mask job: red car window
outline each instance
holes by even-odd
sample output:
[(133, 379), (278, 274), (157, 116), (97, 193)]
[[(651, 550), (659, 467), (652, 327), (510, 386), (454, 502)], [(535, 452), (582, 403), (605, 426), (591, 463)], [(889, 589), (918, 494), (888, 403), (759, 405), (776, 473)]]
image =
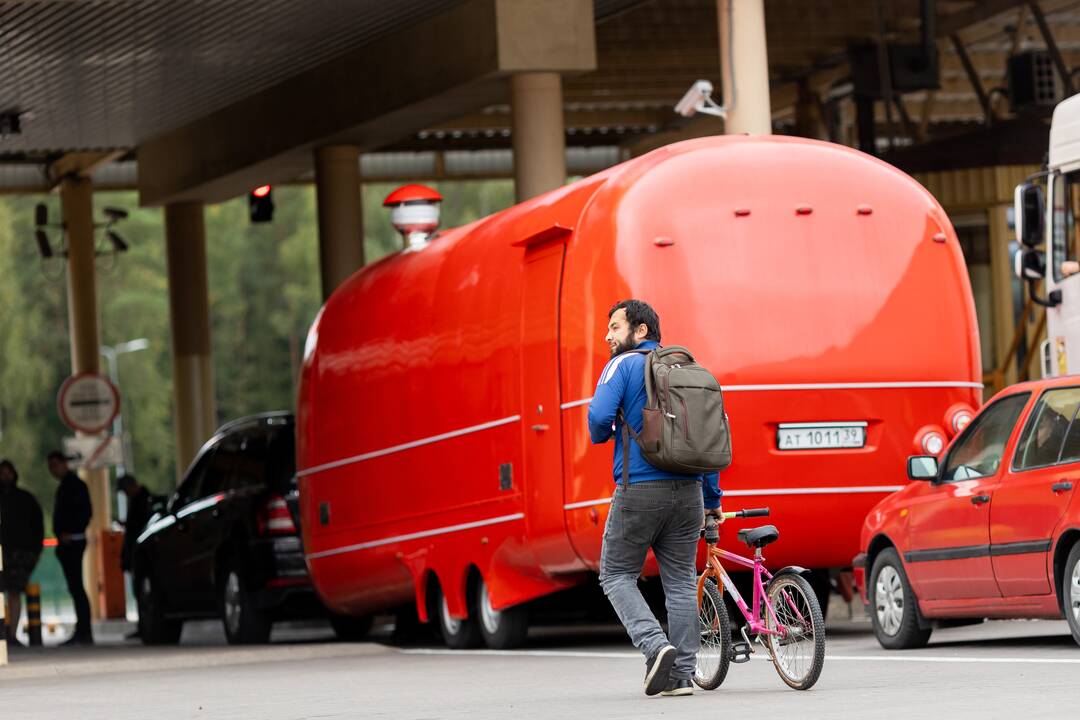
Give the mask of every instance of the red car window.
[(1040, 467), (1044, 467), (1058, 463), (1062, 455), (1063, 443), (1080, 406), (1080, 388), (1072, 387), (1049, 390), (1040, 397), (1038, 404), (1032, 413), (1019, 443), (1014, 462), (1014, 470), (1023, 470)]
[(1031, 393), (1021, 393), (1000, 399), (982, 411), (967, 429), (949, 453), (942, 478), (943, 483), (993, 475), (1000, 466), (1005, 447), (1018, 418)]

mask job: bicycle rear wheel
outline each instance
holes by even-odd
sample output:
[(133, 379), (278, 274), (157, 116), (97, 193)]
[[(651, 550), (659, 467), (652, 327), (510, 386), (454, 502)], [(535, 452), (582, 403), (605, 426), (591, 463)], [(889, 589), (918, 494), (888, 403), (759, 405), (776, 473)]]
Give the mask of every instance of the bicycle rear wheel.
[(813, 686), (818, 679), (823, 666), (825, 651), (825, 635), (823, 615), (815, 594), (807, 581), (801, 576), (784, 574), (771, 579), (766, 592), (776, 615), (766, 611), (766, 626), (771, 630), (782, 629), (782, 635), (767, 635), (767, 646), (775, 668), (783, 681), (793, 689), (806, 690)]
[(704, 690), (712, 690), (718, 688), (724, 680), (728, 671), (731, 657), (731, 628), (727, 610), (715, 581), (706, 580), (699, 604), (699, 618), (701, 646), (698, 652), (693, 682)]

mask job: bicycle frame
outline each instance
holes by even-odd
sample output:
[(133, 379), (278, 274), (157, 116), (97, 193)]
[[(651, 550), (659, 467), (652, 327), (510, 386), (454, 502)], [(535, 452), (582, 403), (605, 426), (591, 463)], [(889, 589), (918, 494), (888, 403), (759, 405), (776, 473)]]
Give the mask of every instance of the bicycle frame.
[[(707, 545), (706, 570), (698, 577), (697, 599), (700, 606), (705, 581), (711, 577), (715, 577), (719, 585), (730, 594), (746, 620), (751, 633), (758, 635), (774, 635), (782, 637), (787, 634), (785, 627), (780, 624), (775, 611), (765, 591), (765, 583), (773, 577), (764, 566), (764, 561), (760, 549), (756, 549), (753, 560), (721, 549), (714, 545)], [(720, 562), (721, 559), (754, 570), (752, 609), (749, 608)], [(769, 629), (763, 616), (762, 610), (770, 614), (776, 629)], [(797, 609), (792, 607), (795, 612), (801, 616)]]

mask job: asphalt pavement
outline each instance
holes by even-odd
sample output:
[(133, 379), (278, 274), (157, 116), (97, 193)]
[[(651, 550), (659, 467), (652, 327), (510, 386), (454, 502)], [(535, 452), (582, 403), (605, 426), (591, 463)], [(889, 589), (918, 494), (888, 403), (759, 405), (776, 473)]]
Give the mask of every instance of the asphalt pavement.
[(644, 665), (617, 626), (533, 628), (526, 648), (516, 651), (451, 651), (435, 646), (392, 646), (387, 628), (378, 629), (372, 642), (336, 643), (325, 626), (276, 628), (272, 644), (260, 647), (228, 647), (214, 623), (190, 624), (179, 648), (146, 648), (113, 635), (94, 648), (15, 649), (9, 666), (0, 669), (0, 716), (3, 720), (193, 718), (293, 719), (306, 718), (479, 719), (689, 717), (765, 715), (798, 718), (1074, 718), (1080, 693), (1080, 652), (1063, 621), (1003, 621), (936, 632), (926, 650), (899, 652), (881, 650), (864, 622), (843, 621), (829, 625), (825, 667), (817, 686), (804, 693), (787, 688), (763, 656), (733, 667), (721, 689), (710, 692), (698, 690), (693, 697), (647, 698), (640, 692)]

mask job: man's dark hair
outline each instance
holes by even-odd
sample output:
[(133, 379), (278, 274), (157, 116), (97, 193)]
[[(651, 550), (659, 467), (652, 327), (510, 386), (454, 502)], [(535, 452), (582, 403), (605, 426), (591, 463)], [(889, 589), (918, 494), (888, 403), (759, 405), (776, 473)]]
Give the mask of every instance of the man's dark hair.
[(609, 319), (618, 309), (624, 309), (632, 334), (639, 324), (646, 324), (648, 331), (645, 339), (659, 343), (661, 339), (661, 334), (658, 315), (651, 306), (642, 301), (634, 299), (628, 299), (616, 303), (610, 310), (608, 314)]
[(5, 467), (9, 469), (13, 475), (15, 480), (17, 481), (19, 476), (15, 467), (13, 463), (5, 458), (0, 460), (0, 468)]
[(58, 450), (51, 450), (47, 455), (45, 460), (50, 461), (54, 459), (58, 459), (64, 462), (68, 462), (67, 456), (62, 452)]
[(117, 480), (117, 488), (119, 491), (123, 491), (136, 484), (137, 481), (135, 476), (130, 474), (121, 475)]

